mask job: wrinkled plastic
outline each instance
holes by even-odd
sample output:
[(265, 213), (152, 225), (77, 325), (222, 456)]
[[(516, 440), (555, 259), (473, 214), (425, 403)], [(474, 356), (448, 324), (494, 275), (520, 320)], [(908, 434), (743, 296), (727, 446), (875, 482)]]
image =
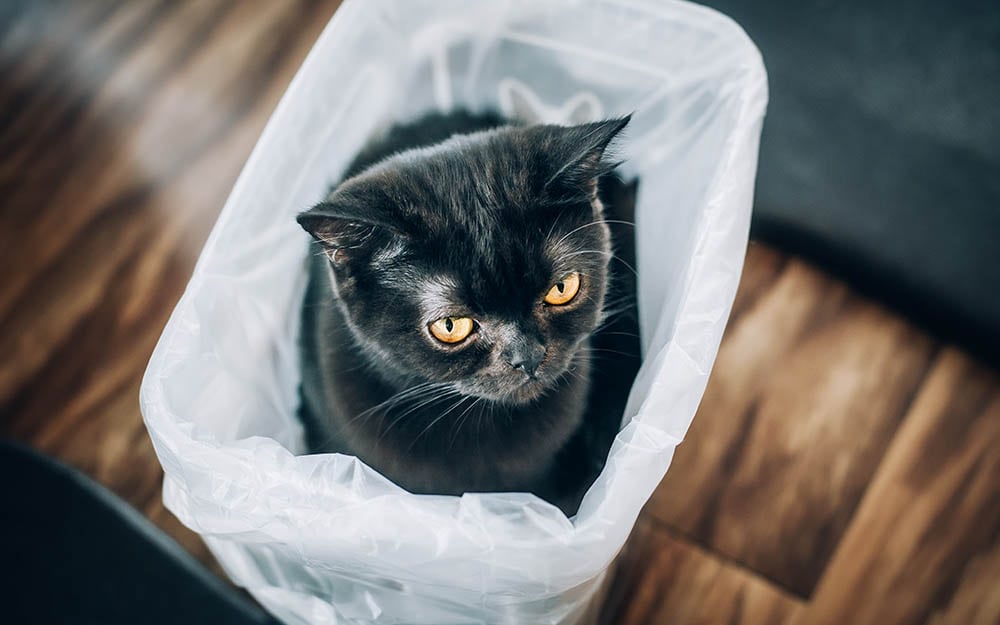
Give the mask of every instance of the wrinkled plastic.
[[(767, 97), (766, 78), (759, 53), (737, 24), (713, 11), (687, 3), (657, 1), (570, 1), (347, 0), (326, 28), (274, 114), (230, 196), (148, 366), (141, 392), (142, 412), (164, 470), (164, 503), (184, 524), (201, 534), (228, 574), (277, 616), (290, 623), (570, 623), (579, 616), (632, 529), (636, 516), (662, 477), (699, 404), (733, 300), (746, 247), (759, 135)], [(627, 174), (641, 176), (637, 209), (639, 303), (644, 361), (606, 467), (572, 520), (541, 499), (525, 494), (471, 494), (460, 497), (410, 495), (353, 457), (335, 454), (301, 456), (302, 430), (295, 416), (298, 380), (296, 343), (307, 240), (293, 216), (319, 199), (370, 135), (389, 121), (456, 106), (532, 109), (541, 120), (554, 121), (635, 113), (619, 151)]]

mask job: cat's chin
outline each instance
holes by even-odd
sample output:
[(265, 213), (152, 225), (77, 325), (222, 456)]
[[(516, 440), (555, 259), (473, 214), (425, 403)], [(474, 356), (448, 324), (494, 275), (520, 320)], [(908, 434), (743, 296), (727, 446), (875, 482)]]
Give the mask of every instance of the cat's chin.
[(503, 395), (498, 401), (516, 404), (528, 404), (540, 398), (547, 392), (552, 389), (552, 383), (543, 381), (536, 378), (530, 378), (520, 385), (515, 387)]
[(533, 403), (560, 386), (560, 378), (553, 379), (548, 377), (529, 378), (525, 377), (523, 380), (498, 384), (499, 388), (487, 388), (482, 385), (470, 385), (460, 389), (465, 394), (481, 398), (488, 401), (511, 405), (525, 405)]

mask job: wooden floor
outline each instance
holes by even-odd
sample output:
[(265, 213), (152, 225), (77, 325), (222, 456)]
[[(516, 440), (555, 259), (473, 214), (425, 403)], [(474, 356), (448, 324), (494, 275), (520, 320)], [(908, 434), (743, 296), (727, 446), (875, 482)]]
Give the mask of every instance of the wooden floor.
[[(751, 245), (739, 297), (702, 407), (662, 486), (646, 508), (623, 560), (606, 612), (613, 623), (971, 625), (1000, 623), (1000, 376), (808, 265), (775, 250)], [(226, 195), (283, 90), (333, 11), (336, 1), (41, 2), (25, 0), (0, 7), (0, 431), (67, 461), (109, 486), (213, 568), (202, 542), (164, 510), (160, 498), (161, 474), (138, 412), (137, 392), (144, 366)]]

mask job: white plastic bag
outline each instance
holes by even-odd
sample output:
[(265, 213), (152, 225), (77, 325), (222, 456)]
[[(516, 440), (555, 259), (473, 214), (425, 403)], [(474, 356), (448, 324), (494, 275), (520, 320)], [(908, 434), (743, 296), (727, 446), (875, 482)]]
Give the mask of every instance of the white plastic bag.
[[(698, 406), (733, 299), (746, 246), (760, 127), (766, 103), (766, 79), (759, 53), (740, 28), (727, 18), (697, 5), (659, 0), (572, 1), (347, 0), (321, 36), (277, 109), (241, 175), (202, 253), (189, 285), (159, 341), (143, 381), (141, 400), (144, 418), (165, 472), (164, 503), (184, 524), (201, 534), (229, 575), (276, 615), (290, 623), (569, 623), (578, 617), (629, 534), (639, 511), (662, 477)], [(318, 201), (373, 131), (391, 121), (458, 105), (474, 109), (528, 107), (546, 121), (636, 113), (621, 144), (626, 175), (640, 175), (637, 221), (639, 300), (644, 360), (607, 465), (572, 520), (536, 497), (524, 494), (481, 494), (456, 497), (410, 495), (352, 457), (335, 454), (299, 456), (303, 435), (295, 416), (298, 380), (296, 342), (307, 240), (293, 216)]]

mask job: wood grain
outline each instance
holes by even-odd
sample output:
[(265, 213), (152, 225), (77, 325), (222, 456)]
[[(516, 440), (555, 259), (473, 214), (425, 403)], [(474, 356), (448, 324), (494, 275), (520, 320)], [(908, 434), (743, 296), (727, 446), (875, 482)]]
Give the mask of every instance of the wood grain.
[[(931, 340), (897, 317), (849, 292), (841, 285), (792, 258), (763, 292), (732, 319), (700, 411), (649, 509), (650, 513), (711, 549), (724, 553), (803, 597), (809, 597), (896, 428), (926, 372), (935, 349)], [(757, 265), (752, 249), (749, 267)]]
[(942, 353), (887, 453), (816, 592), (807, 625), (850, 623), (861, 625), (891, 623), (908, 624), (927, 623), (965, 625), (1000, 623), (1000, 452), (1000, 376), (979, 367), (967, 357), (949, 349)]
[(186, 283), (197, 254), (236, 177), (281, 94), (335, 8), (337, 2), (165, 2), (19, 3), (5, 7), (0, 50), (0, 194), (4, 205), (0, 223), (0, 351), (0, 431), (68, 461), (115, 490), (204, 560), (209, 557), (201, 541), (163, 510), (159, 498), (162, 477), (138, 411), (138, 383), (164, 322)]
[(753, 625), (760, 624), (789, 625), (795, 622), (804, 606), (802, 601), (737, 565), (705, 550), (686, 539), (647, 521), (642, 521), (637, 527), (621, 559), (622, 574), (619, 583), (612, 587), (611, 606), (619, 623), (645, 623)]
[[(849, 287), (774, 249), (751, 244), (729, 327), (699, 415), (620, 560), (602, 620), (627, 625), (658, 623), (983, 625), (1000, 623), (1000, 404), (997, 374), (852, 292)], [(229, 190), (280, 96), (336, 6), (336, 0), (161, 0), (54, 2), (19, 1), (0, 4), (0, 383), (0, 435), (24, 441), (85, 471), (109, 487), (221, 575), (202, 542), (162, 507), (162, 475), (138, 412), (138, 387), (145, 364)]]

